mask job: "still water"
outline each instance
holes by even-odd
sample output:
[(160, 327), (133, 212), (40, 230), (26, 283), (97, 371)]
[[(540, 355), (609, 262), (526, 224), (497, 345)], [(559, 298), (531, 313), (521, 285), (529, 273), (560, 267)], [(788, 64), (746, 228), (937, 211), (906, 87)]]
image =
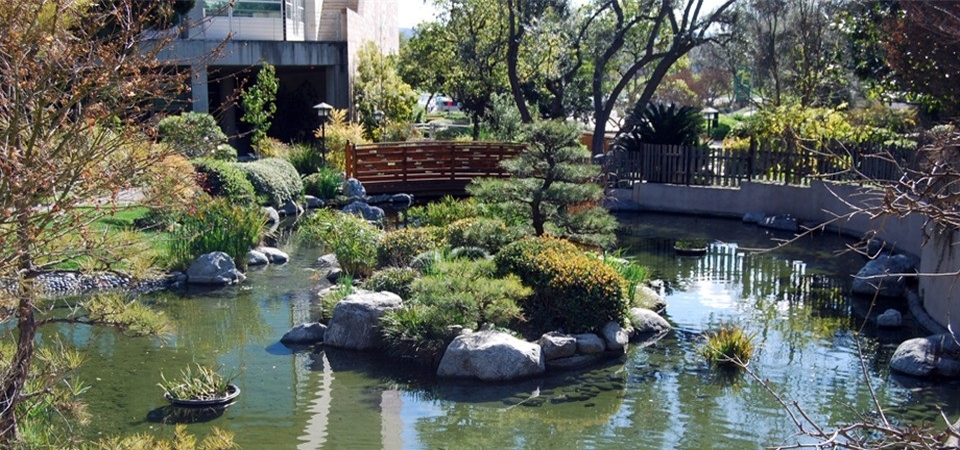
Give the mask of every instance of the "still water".
[[(609, 448), (674, 449), (749, 449), (797, 442), (796, 430), (784, 410), (759, 382), (745, 376), (726, 376), (708, 368), (696, 354), (702, 333), (724, 323), (738, 323), (753, 334), (758, 351), (749, 366), (789, 403), (795, 401), (823, 427), (854, 420), (856, 412), (871, 414), (876, 410), (869, 394), (868, 380), (888, 416), (900, 422), (937, 422), (940, 408), (954, 420), (960, 412), (960, 384), (924, 382), (890, 374), (886, 364), (899, 341), (916, 333), (910, 326), (901, 331), (880, 333), (864, 321), (870, 304), (846, 297), (851, 277), (865, 262), (855, 254), (838, 254), (851, 240), (833, 235), (820, 235), (772, 252), (755, 252), (784, 237), (735, 220), (630, 213), (620, 217), (620, 243), (629, 257), (650, 268), (654, 278), (661, 279), (668, 306), (665, 315), (676, 329), (653, 346), (632, 349), (621, 359), (587, 371), (561, 373), (541, 379), (495, 386), (464, 382), (437, 381), (420, 369), (373, 355), (319, 348), (291, 351), (277, 342), (292, 325), (309, 320), (315, 287), (313, 263), (319, 255), (315, 250), (290, 248), (292, 263), (252, 271), (243, 286), (184, 295), (162, 293), (148, 299), (175, 324), (167, 339), (124, 337), (106, 329), (64, 328), (64, 335), (90, 354), (81, 374), (91, 387), (86, 396), (95, 422), (83, 431), (89, 437), (146, 432), (172, 435), (171, 420), (189, 421), (188, 430), (202, 437), (214, 426), (230, 431), (244, 449), (501, 449), (605, 449)], [(157, 384), (162, 371), (169, 379), (194, 362), (223, 366), (243, 391), (238, 402), (224, 411), (183, 418), (167, 405)], [(672, 252), (674, 239), (704, 238), (712, 242), (706, 257), (679, 257)]]

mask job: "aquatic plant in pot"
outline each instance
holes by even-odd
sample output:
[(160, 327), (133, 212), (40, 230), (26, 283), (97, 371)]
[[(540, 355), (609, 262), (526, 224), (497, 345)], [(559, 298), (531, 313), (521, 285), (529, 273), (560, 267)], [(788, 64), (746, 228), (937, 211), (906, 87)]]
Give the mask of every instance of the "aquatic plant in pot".
[(167, 380), (161, 371), (162, 382), (157, 385), (164, 390), (164, 397), (172, 404), (179, 406), (226, 406), (233, 402), (240, 393), (240, 389), (230, 381), (235, 377), (225, 377), (216, 369), (205, 366), (197, 363), (195, 373), (189, 366), (181, 371), (181, 378)]
[(706, 253), (708, 248), (708, 241), (701, 239), (680, 239), (674, 242), (674, 249), (677, 254), (686, 255), (702, 255)]

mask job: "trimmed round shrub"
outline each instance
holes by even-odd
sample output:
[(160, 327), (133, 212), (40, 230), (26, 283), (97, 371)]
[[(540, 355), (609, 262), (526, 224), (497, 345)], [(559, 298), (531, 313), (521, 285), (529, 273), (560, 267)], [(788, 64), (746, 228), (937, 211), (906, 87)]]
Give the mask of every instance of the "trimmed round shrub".
[(399, 267), (408, 266), (416, 256), (427, 251), (442, 247), (444, 243), (442, 229), (435, 227), (419, 227), (415, 228), (402, 228), (387, 233), (380, 242), (377, 249), (377, 260), (380, 267), (392, 266)]
[(523, 232), (516, 228), (507, 226), (501, 219), (476, 217), (456, 221), (446, 226), (446, 235), (449, 245), (454, 248), (459, 247), (475, 247), (480, 248), (492, 254), (496, 253), (500, 249), (523, 236)]
[(547, 237), (525, 239), (509, 245), (495, 256), (498, 273), (515, 272), (525, 284), (533, 289), (535, 293), (521, 304), (531, 322), (543, 331), (562, 329), (569, 334), (593, 331), (610, 321), (622, 322), (627, 312), (628, 304), (622, 294), (624, 281), (621, 275), (614, 269), (595, 257), (586, 254), (569, 242)]
[(326, 200), (333, 199), (343, 191), (344, 177), (343, 173), (334, 169), (324, 168), (318, 172), (310, 174), (303, 178), (304, 194), (311, 195)]
[(267, 158), (246, 163), (233, 163), (235, 167), (241, 170), (253, 186), (257, 196), (262, 198), (272, 206), (279, 207), (299, 197), (303, 190), (303, 184), (295, 168), (285, 160), (277, 158)]
[(253, 185), (242, 171), (233, 164), (223, 161), (205, 158), (192, 161), (195, 169), (198, 174), (198, 183), (205, 192), (215, 197), (223, 197), (236, 204), (243, 205), (251, 205), (255, 203), (256, 193)]
[(362, 287), (366, 289), (378, 292), (385, 291), (394, 293), (406, 300), (410, 298), (411, 292), (411, 286), (420, 274), (417, 271), (408, 267), (388, 267), (374, 272), (363, 282)]
[(178, 115), (166, 117), (159, 122), (157, 129), (161, 142), (168, 144), (175, 150), (188, 158), (195, 158), (215, 153), (220, 145), (226, 143), (228, 139), (221, 129), (212, 115), (206, 113), (189, 112)]

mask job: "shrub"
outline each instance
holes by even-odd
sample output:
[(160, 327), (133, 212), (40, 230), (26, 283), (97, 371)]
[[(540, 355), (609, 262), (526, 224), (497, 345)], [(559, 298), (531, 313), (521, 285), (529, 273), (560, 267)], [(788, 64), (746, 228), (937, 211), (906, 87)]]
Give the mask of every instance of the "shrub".
[(731, 131), (731, 126), (724, 123), (719, 123), (710, 129), (710, 136), (711, 140), (717, 141), (721, 141), (726, 138)]
[(492, 254), (508, 244), (522, 237), (524, 232), (516, 227), (508, 227), (501, 219), (476, 217), (458, 220), (445, 227), (447, 240), (451, 248), (464, 247), (478, 247)]
[(616, 271), (597, 258), (589, 256), (568, 242), (551, 238), (528, 238), (509, 245), (495, 256), (498, 273), (509, 271), (517, 274), (524, 284), (534, 289), (534, 294), (522, 303), (530, 321), (544, 331), (561, 328), (570, 333), (591, 332), (609, 321), (621, 322), (625, 316), (628, 305), (623, 296), (624, 280)]
[(384, 291), (392, 292), (404, 299), (409, 299), (411, 294), (411, 285), (419, 275), (417, 271), (409, 267), (388, 267), (374, 272), (363, 282), (363, 288), (377, 292)]
[(673, 104), (653, 103), (637, 103), (629, 113), (623, 132), (617, 140), (614, 145), (629, 151), (636, 151), (640, 143), (671, 145), (697, 145), (704, 121), (699, 109), (689, 106), (677, 106)]
[(722, 325), (719, 330), (706, 334), (704, 343), (700, 350), (700, 354), (711, 364), (722, 366), (734, 366), (745, 365), (752, 356), (754, 349), (751, 337), (739, 325)]
[(277, 139), (268, 137), (263, 137), (258, 143), (254, 144), (254, 149), (261, 158), (275, 158), (288, 159), (290, 148), (288, 145)]
[(327, 248), (335, 254), (343, 271), (355, 277), (362, 278), (370, 275), (377, 264), (377, 249), (382, 233), (379, 229), (365, 220), (353, 215), (331, 210), (320, 210), (304, 220), (299, 229), (300, 236), (310, 242), (314, 242)]
[(450, 259), (466, 259), (471, 260), (490, 259), (490, 254), (482, 248), (476, 247), (471, 247), (461, 247), (453, 248), (450, 252)]
[(212, 156), (213, 159), (224, 161), (236, 161), (238, 156), (237, 150), (232, 146), (228, 144), (222, 144), (217, 147)]
[(242, 171), (253, 186), (257, 196), (261, 197), (272, 206), (279, 207), (290, 201), (299, 197), (303, 190), (302, 180), (294, 167), (285, 160), (277, 158), (266, 158), (261, 160), (245, 163), (234, 163), (234, 165)]
[(354, 293), (353, 277), (349, 274), (342, 274), (338, 279), (335, 289), (328, 291), (320, 300), (321, 305), (320, 320), (328, 321), (332, 318), (332, 314), (335, 307), (341, 300)]
[(483, 324), (506, 326), (521, 315), (516, 301), (530, 294), (530, 290), (524, 287), (516, 277), (494, 278), (494, 265), (489, 261), (452, 260), (438, 263), (434, 273), (415, 280), (411, 288), (411, 299), (404, 307), (386, 314), (382, 322), (382, 330), (390, 351), (401, 356), (416, 356), (427, 362), (436, 363), (449, 342), (456, 336), (456, 331), (450, 328), (455, 325), (475, 329)]
[(334, 169), (328, 168), (321, 168), (318, 172), (310, 174), (303, 178), (304, 194), (311, 195), (326, 200), (335, 198), (343, 192), (344, 177), (343, 173)]
[(197, 174), (191, 162), (181, 155), (173, 154), (159, 160), (147, 169), (147, 176), (150, 181), (145, 183), (141, 190), (145, 197), (142, 203), (148, 205), (164, 208), (177, 208), (191, 204), (200, 193), (201, 189), (197, 182)]
[(223, 132), (212, 115), (205, 113), (188, 112), (180, 115), (167, 117), (158, 122), (158, 133), (161, 141), (169, 145), (175, 150), (188, 158), (195, 158), (215, 153), (220, 145), (227, 143), (227, 137)]
[(386, 233), (377, 248), (378, 267), (392, 266), (401, 267), (407, 266), (417, 255), (429, 250), (433, 250), (443, 246), (442, 228), (434, 227), (419, 227), (417, 228), (403, 228)]
[(460, 199), (449, 196), (445, 196), (440, 201), (430, 203), (426, 205), (412, 207), (403, 212), (404, 221), (410, 226), (433, 226), (444, 227), (458, 220), (482, 215), (481, 205), (472, 198)]
[(349, 141), (360, 145), (369, 142), (365, 139), (363, 127), (359, 124), (347, 120), (347, 110), (335, 109), (331, 111), (328, 123), (324, 127), (316, 129), (314, 135), (319, 139), (325, 132), (326, 164), (331, 167), (340, 170), (345, 170), (345, 165), (346, 146)]
[[(286, 158), (295, 168), (300, 175), (310, 175), (321, 171), (327, 166), (324, 162), (322, 153), (320, 148), (316, 148), (307, 144), (300, 143), (292, 145), (287, 153)], [(339, 172), (336, 170), (330, 169), (331, 172)]]
[(624, 281), (624, 291), (623, 295), (630, 306), (637, 306), (637, 290), (647, 280), (649, 273), (648, 268), (640, 265), (632, 261), (624, 259), (617, 254), (603, 258), (603, 262), (618, 272)]
[(239, 205), (251, 205), (255, 203), (256, 193), (253, 185), (236, 165), (213, 159), (202, 158), (193, 161), (194, 168), (198, 174), (198, 183), (204, 191), (213, 196), (226, 198), (230, 201)]
[(183, 216), (179, 227), (175, 231), (170, 247), (170, 266), (177, 268), (185, 268), (195, 259), (201, 255), (216, 251), (222, 251), (231, 256), (238, 267), (244, 268), (246, 264), (246, 253), (260, 241), (261, 233), (266, 221), (263, 213), (260, 209), (235, 205), (226, 200), (215, 198), (201, 205), (197, 210)]

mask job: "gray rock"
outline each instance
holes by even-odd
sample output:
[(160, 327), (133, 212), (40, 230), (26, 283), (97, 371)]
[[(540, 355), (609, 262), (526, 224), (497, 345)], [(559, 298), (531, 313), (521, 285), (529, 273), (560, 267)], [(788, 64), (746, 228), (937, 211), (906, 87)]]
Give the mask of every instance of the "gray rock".
[(788, 215), (774, 215), (765, 217), (757, 224), (763, 227), (773, 229), (793, 232), (797, 232), (799, 229), (799, 222), (795, 217)]
[(400, 207), (400, 208), (412, 206), (414, 198), (411, 194), (405, 194), (401, 193), (399, 194), (395, 194), (390, 197), (389, 202), (395, 207)]
[(634, 331), (631, 338), (642, 340), (654, 336), (664, 334), (672, 328), (666, 320), (654, 311), (643, 308), (630, 308), (628, 315), (630, 324)]
[(887, 328), (899, 328), (902, 324), (902, 314), (898, 310), (894, 309), (888, 309), (880, 315), (878, 315), (876, 320), (877, 326)]
[(592, 333), (576, 334), (575, 336), (577, 343), (577, 352), (581, 354), (596, 354), (604, 352), (606, 348), (606, 345), (603, 339), (597, 335)]
[(571, 356), (575, 354), (577, 349), (577, 340), (573, 337), (556, 332), (550, 332), (545, 334), (538, 340), (538, 344), (541, 346), (545, 360), (548, 361)]
[(272, 207), (268, 206), (263, 208), (268, 223), (274, 224), (279, 222), (280, 218), (278, 211)]
[(199, 256), (189, 267), (186, 272), (188, 283), (193, 284), (228, 285), (238, 283), (245, 280), (244, 274), (237, 270), (234, 260), (227, 254), (223, 252), (213, 252)]
[(636, 287), (635, 296), (636, 305), (655, 311), (661, 311), (667, 307), (667, 303), (657, 290), (650, 286), (644, 285), (640, 285)]
[(325, 202), (321, 199), (311, 195), (306, 195), (304, 196), (306, 208), (311, 209), (321, 208), (325, 206)]
[(506, 333), (495, 331), (482, 331), (456, 337), (447, 348), (440, 362), (437, 373), (438, 377), (475, 378), (484, 381), (503, 381), (519, 379), (542, 374), (545, 370), (545, 366), (542, 351), (539, 345), (518, 339)]
[(289, 255), (282, 251), (276, 248), (272, 247), (267, 247), (261, 246), (256, 249), (256, 251), (263, 253), (268, 259), (271, 264), (284, 264), (289, 261)]
[(960, 377), (960, 346), (951, 334), (939, 334), (926, 337), (910, 339), (900, 344), (891, 358), (890, 365), (892, 370), (913, 376), (930, 377), (940, 376), (945, 377)]
[(616, 322), (612, 321), (607, 323), (602, 327), (601, 332), (606, 343), (606, 349), (609, 351), (624, 351), (629, 341), (629, 333)]
[(325, 277), (329, 282), (336, 284), (338, 283), (343, 273), (342, 269), (338, 268), (333, 268), (328, 271)]
[(871, 296), (877, 295), (887, 297), (900, 297), (904, 295), (906, 287), (906, 280), (904, 276), (893, 274), (911, 274), (916, 272), (916, 261), (905, 255), (896, 255), (892, 256), (882, 255), (866, 263), (856, 275), (852, 284), (852, 293)]
[(376, 223), (382, 223), (385, 216), (383, 209), (373, 206), (361, 201), (355, 201), (342, 208), (342, 212), (357, 215), (368, 221)]
[(350, 178), (346, 180), (344, 194), (349, 198), (356, 198), (361, 199), (366, 197), (366, 193), (365, 189), (360, 181), (354, 178)]
[(246, 256), (247, 266), (260, 266), (269, 264), (270, 261), (266, 254), (256, 250), (251, 250), (247, 252)]
[(748, 212), (743, 215), (742, 222), (752, 224), (757, 224), (761, 222), (766, 216), (763, 212)]
[(327, 254), (322, 256), (318, 258), (317, 263), (320, 268), (338, 267), (339, 265), (336, 255), (331, 253), (332, 254)]
[(360, 350), (378, 349), (383, 347), (383, 342), (380, 332), (379, 320), (388, 311), (400, 308), (403, 300), (395, 294), (388, 292), (363, 292), (349, 295), (338, 303), (334, 309), (325, 337), (325, 345), (336, 347)]
[(298, 216), (304, 213), (303, 208), (298, 204), (292, 200), (288, 200), (283, 206), (280, 210), (279, 213), (283, 215), (290, 216)]
[(294, 327), (283, 335), (279, 342), (284, 344), (301, 345), (307, 345), (322, 342), (326, 331), (327, 327), (320, 323), (314, 322), (301, 324)]

